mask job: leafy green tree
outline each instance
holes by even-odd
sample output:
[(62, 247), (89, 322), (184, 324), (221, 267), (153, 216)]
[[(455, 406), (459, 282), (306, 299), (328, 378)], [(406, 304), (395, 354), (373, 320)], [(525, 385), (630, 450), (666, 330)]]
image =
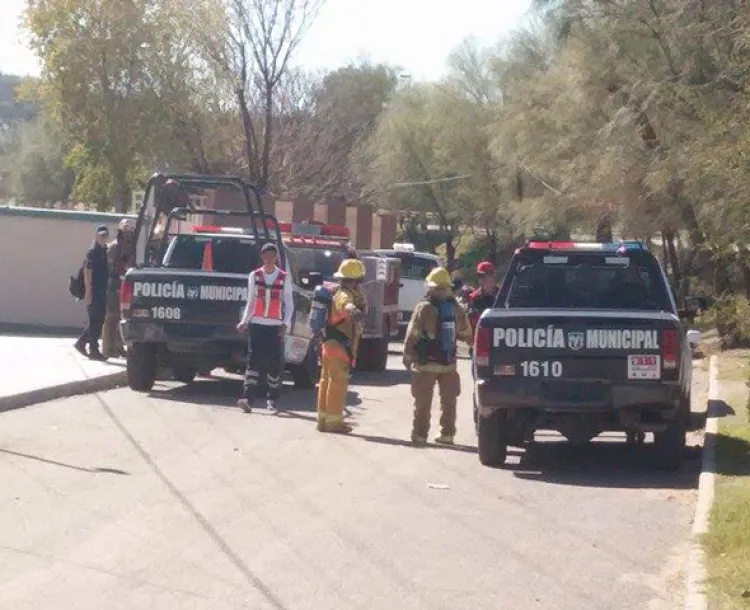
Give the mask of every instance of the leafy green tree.
[(70, 196), (75, 178), (73, 172), (65, 166), (64, 138), (57, 125), (48, 117), (41, 115), (35, 120), (21, 125), (19, 129), (18, 144), (10, 169), (10, 177), (13, 194), (21, 203), (66, 202)]
[(205, 0), (124, 0), (120, 2), (101, 2), (94, 0), (29, 0), (25, 19), (32, 46), (42, 61), (42, 80), (35, 93), (61, 125), (71, 144), (72, 152), (68, 163), (76, 172), (75, 196), (78, 200), (97, 202), (101, 207), (112, 201), (120, 211), (128, 208), (133, 177), (149, 167), (175, 159), (182, 164), (185, 157), (174, 153), (175, 144), (186, 146), (186, 137), (176, 140), (172, 137), (176, 115), (185, 118), (189, 130), (191, 111), (197, 107), (191, 100), (192, 73), (201, 68), (200, 50), (204, 40), (197, 38), (198, 24), (211, 31), (218, 12)]

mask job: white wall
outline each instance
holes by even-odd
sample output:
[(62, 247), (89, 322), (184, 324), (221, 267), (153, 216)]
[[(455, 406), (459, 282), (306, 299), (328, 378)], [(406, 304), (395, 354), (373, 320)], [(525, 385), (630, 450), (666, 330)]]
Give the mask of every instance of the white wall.
[(88, 248), (92, 243), (96, 226), (106, 224), (110, 229), (111, 239), (115, 236), (116, 226), (122, 215), (12, 207), (0, 207), (0, 325), (27, 325), (63, 329), (81, 327), (85, 320), (85, 306), (71, 297), (68, 291), (68, 277), (76, 273)]

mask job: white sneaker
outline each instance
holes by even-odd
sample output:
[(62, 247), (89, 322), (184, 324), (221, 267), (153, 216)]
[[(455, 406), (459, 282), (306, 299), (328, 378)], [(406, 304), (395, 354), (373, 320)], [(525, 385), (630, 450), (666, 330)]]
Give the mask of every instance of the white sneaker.
[(267, 408), (268, 412), (273, 414), (278, 413), (278, 411), (276, 407), (276, 404), (274, 399), (268, 399), (267, 402)]
[(237, 401), (237, 405), (246, 413), (252, 413), (252, 409), (249, 400), (245, 398), (241, 398)]

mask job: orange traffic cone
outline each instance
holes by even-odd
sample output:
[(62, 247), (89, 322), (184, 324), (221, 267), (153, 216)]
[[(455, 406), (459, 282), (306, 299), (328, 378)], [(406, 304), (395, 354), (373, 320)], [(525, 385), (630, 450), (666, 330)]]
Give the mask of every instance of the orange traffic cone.
[(207, 271), (213, 271), (213, 260), (212, 241), (208, 241), (204, 248), (202, 264), (202, 270)]

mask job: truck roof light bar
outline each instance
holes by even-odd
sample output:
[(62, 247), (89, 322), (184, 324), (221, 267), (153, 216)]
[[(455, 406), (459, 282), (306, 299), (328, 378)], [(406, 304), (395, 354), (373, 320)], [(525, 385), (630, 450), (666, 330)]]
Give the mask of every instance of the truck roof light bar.
[(634, 240), (615, 242), (585, 242), (563, 241), (546, 241), (534, 240), (528, 242), (526, 247), (530, 249), (543, 250), (578, 250), (623, 252), (636, 250), (645, 251), (646, 249), (641, 241)]
[(199, 225), (192, 228), (197, 233), (219, 233), (242, 234), (253, 232), (251, 230), (238, 227), (229, 227), (210, 225)]
[(279, 229), (282, 234), (298, 236), (323, 236), (331, 238), (341, 238), (349, 239), (351, 234), (348, 227), (341, 225), (322, 223), (307, 223), (279, 222)]

